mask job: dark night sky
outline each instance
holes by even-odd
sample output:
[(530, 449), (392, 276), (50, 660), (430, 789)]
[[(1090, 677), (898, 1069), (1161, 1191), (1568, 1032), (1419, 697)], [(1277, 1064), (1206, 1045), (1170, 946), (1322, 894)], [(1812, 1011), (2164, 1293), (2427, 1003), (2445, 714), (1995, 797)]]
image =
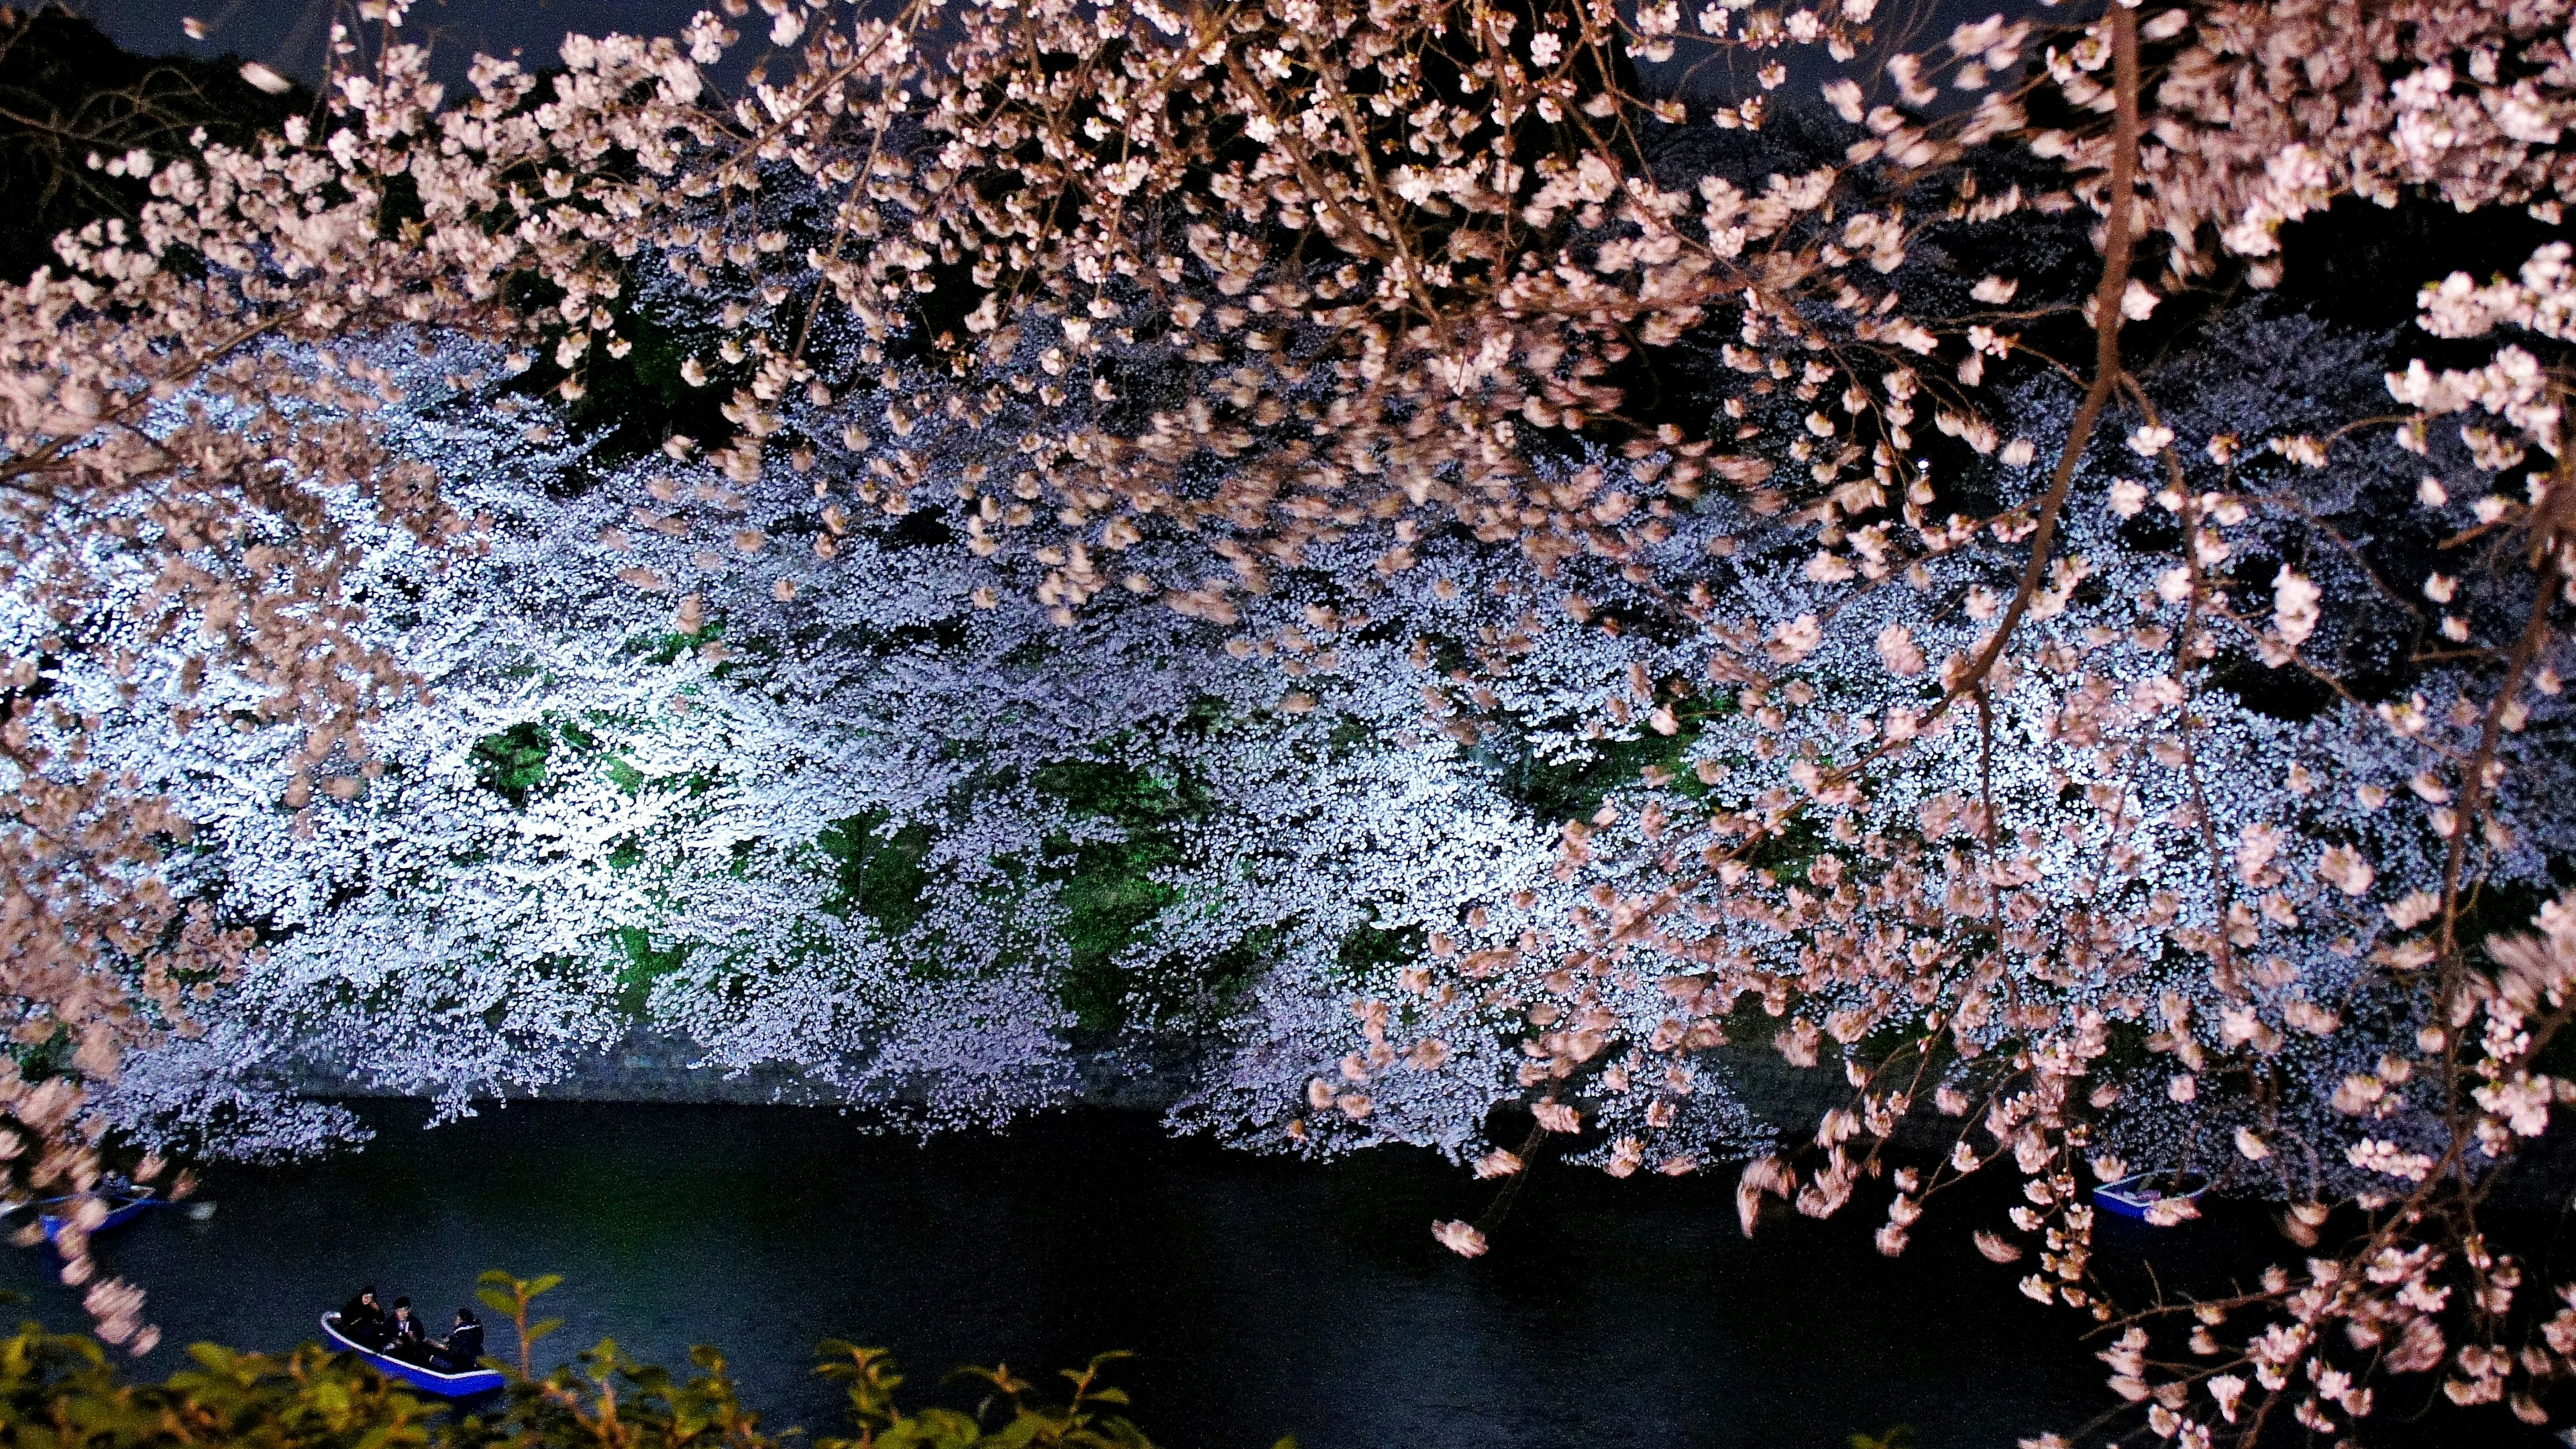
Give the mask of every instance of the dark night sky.
[[(261, 61), (308, 81), (318, 77), (332, 10), (330, 0), (69, 0), (69, 8), (88, 17), (123, 47), (142, 54), (184, 53), (210, 57), (226, 52)], [(406, 29), (430, 37), (440, 79), (457, 83), (474, 53), (506, 54), (518, 49), (532, 69), (553, 63), (565, 32), (673, 34), (710, 0), (418, 0)], [(208, 38), (190, 42), (181, 30), (182, 17), (194, 16), (207, 24)]]
[[(127, 49), (144, 54), (186, 53), (209, 57), (227, 52), (265, 63), (310, 82), (318, 78), (331, 14), (355, 10), (349, 0), (185, 0), (64, 0)], [(461, 84), (471, 57), (478, 52), (505, 55), (517, 49), (531, 69), (554, 64), (562, 36), (568, 32), (675, 35), (698, 10), (714, 7), (714, 0), (417, 0), (406, 29), (431, 38), (435, 74), (452, 87)], [(1883, 41), (1924, 49), (1959, 23), (1997, 12), (2063, 21), (2069, 16), (2042, 8), (2045, 0), (1880, 0), (1875, 23)], [(1785, 99), (1810, 104), (1818, 78), (1828, 72), (1821, 55), (1788, 53), (1794, 79)], [(736, 26), (745, 33), (734, 64), (746, 65), (765, 50), (757, 10)], [(179, 25), (186, 15), (199, 18), (209, 29), (205, 42), (189, 41)], [(1695, 15), (1702, 0), (1689, 0), (1684, 9)]]

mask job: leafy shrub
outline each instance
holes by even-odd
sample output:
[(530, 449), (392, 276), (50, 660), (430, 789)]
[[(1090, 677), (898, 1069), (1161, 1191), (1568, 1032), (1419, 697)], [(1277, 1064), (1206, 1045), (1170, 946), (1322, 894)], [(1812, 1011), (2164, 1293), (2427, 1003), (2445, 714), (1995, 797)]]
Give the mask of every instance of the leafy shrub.
[[(680, 1446), (775, 1449), (801, 1437), (802, 1431), (767, 1432), (741, 1401), (722, 1354), (708, 1346), (694, 1348), (686, 1375), (633, 1359), (606, 1339), (540, 1380), (524, 1370), (527, 1346), (558, 1325), (526, 1320), (531, 1301), (561, 1281), (552, 1274), (524, 1281), (496, 1272), (483, 1274), (483, 1299), (521, 1332), (520, 1365), (487, 1358), (509, 1378), (506, 1388), (453, 1414), (389, 1381), (357, 1359), (308, 1342), (281, 1356), (239, 1352), (209, 1343), (190, 1346), (192, 1365), (155, 1384), (125, 1380), (101, 1343), (89, 1336), (52, 1334), (31, 1321), (0, 1342), (0, 1441), (21, 1449), (181, 1449), (185, 1446), (255, 1446), (272, 1449), (676, 1449)], [(817, 1371), (846, 1388), (850, 1437), (818, 1437), (822, 1449), (1150, 1449), (1150, 1441), (1122, 1414), (1128, 1396), (1103, 1380), (1106, 1367), (1125, 1355), (1107, 1354), (1063, 1375), (1069, 1386), (1058, 1398), (1000, 1368), (966, 1368), (953, 1377), (977, 1385), (977, 1407), (904, 1409), (896, 1398), (903, 1381), (887, 1351), (826, 1340)]]

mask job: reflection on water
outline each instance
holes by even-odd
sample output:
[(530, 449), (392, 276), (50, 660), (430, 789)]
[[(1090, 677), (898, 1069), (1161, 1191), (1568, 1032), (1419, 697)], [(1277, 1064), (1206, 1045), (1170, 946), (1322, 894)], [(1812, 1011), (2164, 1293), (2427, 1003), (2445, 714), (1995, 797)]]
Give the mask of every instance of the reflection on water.
[[(1343, 1446), (1841, 1446), (1847, 1434), (1910, 1421), (1929, 1446), (2005, 1445), (2044, 1428), (2072, 1429), (2104, 1404), (2100, 1367), (2070, 1335), (2075, 1323), (2026, 1302), (1935, 1215), (1904, 1259), (1879, 1258), (1863, 1221), (1777, 1223), (1751, 1244), (1739, 1235), (1726, 1179), (1613, 1183), (1597, 1172), (1558, 1170), (1535, 1179), (1486, 1258), (1464, 1263), (1430, 1242), (1429, 1221), (1478, 1211), (1488, 1192), (1430, 1156), (1381, 1152), (1320, 1169), (1167, 1139), (1147, 1120), (1097, 1114), (1043, 1119), (1006, 1136), (914, 1144), (860, 1134), (836, 1114), (801, 1109), (524, 1104), (428, 1133), (409, 1127), (410, 1108), (379, 1114), (380, 1138), (362, 1153), (300, 1168), (216, 1170), (207, 1188), (221, 1210), (202, 1226), (158, 1213), (104, 1246), (110, 1268), (147, 1284), (168, 1339), (279, 1349), (313, 1335), (314, 1316), (364, 1282), (410, 1297), (441, 1324), (484, 1267), (568, 1275), (550, 1304), (570, 1325), (542, 1347), (567, 1353), (602, 1336), (675, 1365), (691, 1342), (719, 1344), (768, 1423), (837, 1429), (835, 1395), (807, 1371), (814, 1342), (833, 1335), (894, 1348), (918, 1385), (970, 1358), (1047, 1371), (1111, 1347), (1138, 1351), (1124, 1374), (1148, 1433), (1174, 1446), (1264, 1446), (1291, 1432), (1309, 1449)], [(43, 1277), (52, 1260), (41, 1250), (0, 1255), (0, 1281), (29, 1294), (54, 1327), (79, 1322), (75, 1298)], [(178, 1355), (165, 1345), (147, 1363), (166, 1373)]]

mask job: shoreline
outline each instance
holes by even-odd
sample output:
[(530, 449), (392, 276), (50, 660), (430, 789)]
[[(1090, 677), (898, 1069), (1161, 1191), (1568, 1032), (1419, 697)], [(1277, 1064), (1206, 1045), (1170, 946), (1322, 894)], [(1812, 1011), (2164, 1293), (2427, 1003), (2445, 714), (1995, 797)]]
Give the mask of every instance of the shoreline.
[[(810, 1106), (853, 1106), (859, 1101), (837, 1084), (779, 1062), (735, 1072), (696, 1064), (704, 1050), (683, 1034), (638, 1023), (617, 1045), (583, 1054), (568, 1074), (533, 1091), (474, 1094), (473, 1101), (524, 1100)], [(1217, 1054), (1194, 1038), (1077, 1033), (1067, 1054), (1076, 1086), (1054, 1106), (1163, 1113), (1185, 1097)], [(1798, 1133), (1825, 1111), (1846, 1104), (1850, 1092), (1838, 1070), (1792, 1067), (1770, 1048), (1738, 1043), (1718, 1049), (1732, 1069), (1729, 1084), (1756, 1119)], [(278, 1073), (279, 1084), (296, 1096), (314, 1099), (431, 1099), (428, 1093), (364, 1081), (348, 1064), (307, 1059), (293, 1062)], [(901, 1091), (895, 1100), (919, 1102), (917, 1091)]]
[[(772, 1063), (738, 1071), (699, 1065), (705, 1050), (683, 1033), (637, 1024), (616, 1045), (580, 1054), (569, 1073), (534, 1090), (473, 1093), (471, 1101), (555, 1101), (823, 1107), (860, 1105), (864, 1101), (832, 1082), (786, 1063)], [(1073, 1041), (1068, 1056), (1076, 1086), (1058, 1105), (1161, 1113), (1180, 1100), (1194, 1083), (1206, 1056), (1203, 1049), (1176, 1041), (1105, 1036)], [(349, 1064), (303, 1058), (276, 1072), (278, 1084), (297, 1097), (321, 1100), (431, 1100), (433, 1094), (367, 1081)], [(894, 1101), (923, 1101), (916, 1088), (896, 1092)]]
[[(694, 1065), (703, 1050), (683, 1034), (639, 1024), (618, 1045), (584, 1054), (569, 1074), (534, 1091), (475, 1094), (477, 1103), (557, 1102), (822, 1108), (882, 1106), (885, 1099), (859, 1099), (832, 1083), (781, 1063), (734, 1072)], [(1077, 1034), (1069, 1052), (1075, 1087), (1037, 1111), (1102, 1111), (1163, 1116), (1193, 1088), (1214, 1054), (1193, 1039)], [(1797, 1069), (1768, 1048), (1736, 1042), (1720, 1049), (1733, 1069), (1730, 1084), (1753, 1116), (1790, 1136), (1801, 1136), (1823, 1112), (1847, 1105), (1850, 1093), (1840, 1073), (1825, 1067)], [(2576, 1146), (2554, 1136), (2523, 1147), (2488, 1196), (2489, 1207), (2510, 1211), (2558, 1211), (2576, 1205)], [(429, 1094), (361, 1081), (344, 1066), (305, 1060), (280, 1073), (280, 1084), (296, 1096), (313, 1100), (430, 1101)], [(1946, 1153), (1960, 1125), (1915, 1112), (1899, 1129), (1893, 1143), (1902, 1150)], [(896, 1102), (919, 1103), (924, 1096), (910, 1089), (896, 1093)]]

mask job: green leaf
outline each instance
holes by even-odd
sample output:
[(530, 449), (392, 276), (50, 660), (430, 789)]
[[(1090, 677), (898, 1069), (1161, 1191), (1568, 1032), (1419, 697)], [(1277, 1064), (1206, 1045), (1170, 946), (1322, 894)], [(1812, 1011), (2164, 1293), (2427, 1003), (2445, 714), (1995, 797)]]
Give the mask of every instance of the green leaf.
[(565, 1322), (561, 1317), (544, 1319), (529, 1326), (526, 1337), (529, 1343), (533, 1343), (549, 1335), (562, 1327)]

